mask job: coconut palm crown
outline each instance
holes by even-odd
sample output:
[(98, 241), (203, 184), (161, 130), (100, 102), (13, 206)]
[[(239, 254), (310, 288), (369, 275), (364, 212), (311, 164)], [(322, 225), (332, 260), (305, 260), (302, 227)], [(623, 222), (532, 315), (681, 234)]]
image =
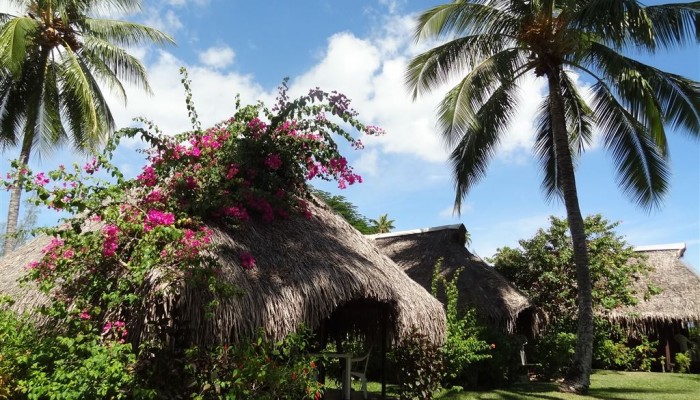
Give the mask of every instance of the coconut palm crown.
[[(497, 150), (517, 107), (517, 90), (527, 75), (547, 78), (548, 91), (538, 111), (534, 151), (543, 171), (542, 189), (548, 198), (563, 198), (573, 239), (577, 270), (579, 318), (576, 353), (563, 389), (584, 392), (589, 384), (593, 329), (590, 280), (584, 231), (575, 182), (574, 167), (576, 159), (592, 141), (594, 128), (598, 129), (617, 169), (619, 186), (637, 204), (649, 208), (661, 206), (669, 184), (669, 152), (666, 139), (666, 128), (675, 129), (697, 139), (700, 135), (700, 83), (644, 64), (625, 55), (632, 50), (645, 54), (700, 42), (699, 2), (645, 6), (634, 0), (458, 0), (428, 10), (419, 16), (415, 36), (417, 41), (446, 38), (445, 42), (415, 57), (408, 66), (406, 81), (415, 98), (459, 77), (460, 81), (449, 91), (438, 107), (438, 126), (450, 150), (456, 190), (455, 206), (457, 211), (469, 190), (485, 175), (488, 162)], [(573, 71), (591, 83), (590, 94), (585, 98), (575, 84)]]
[[(136, 58), (127, 53), (122, 47), (153, 43), (159, 44), (174, 43), (169, 36), (159, 31), (140, 24), (90, 16), (133, 12), (140, 8), (139, 0), (9, 0), (10, 4), (22, 10), (22, 15), (0, 14), (0, 145), (4, 149), (20, 145), (19, 161), (26, 165), (33, 151), (48, 150), (68, 140), (77, 150), (94, 151), (114, 129), (114, 121), (103, 92), (103, 88), (109, 89), (126, 102), (124, 82), (150, 91), (144, 67)], [(3, 247), (10, 251), (14, 245), (12, 235), (16, 227), (21, 192), (17, 190), (11, 194), (7, 228), (9, 246)]]

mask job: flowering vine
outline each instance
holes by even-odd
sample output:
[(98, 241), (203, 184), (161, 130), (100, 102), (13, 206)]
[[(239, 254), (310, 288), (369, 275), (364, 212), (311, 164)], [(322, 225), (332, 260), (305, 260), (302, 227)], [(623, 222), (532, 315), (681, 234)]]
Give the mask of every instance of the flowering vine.
[[(174, 284), (184, 279), (222, 293), (233, 293), (235, 289), (225, 285), (217, 277), (221, 267), (215, 257), (211, 232), (207, 226), (213, 221), (244, 229), (245, 224), (256, 218), (269, 223), (296, 215), (310, 217), (308, 202), (313, 200), (306, 182), (311, 179), (335, 180), (343, 188), (362, 181), (338, 150), (335, 138), (347, 140), (352, 148), (361, 149), (363, 144), (344, 129), (349, 127), (369, 135), (382, 134), (381, 129), (361, 123), (344, 94), (316, 89), (293, 101), (288, 99), (286, 83), (281, 86), (276, 103), (271, 110), (260, 104), (241, 107), (238, 101), (235, 116), (206, 130), (200, 129), (186, 74), (183, 80), (187, 93), (187, 108), (195, 130), (170, 137), (162, 135), (152, 123), (141, 119), (146, 128), (122, 128), (107, 145), (105, 152), (81, 167), (77, 165), (35, 175), (24, 166), (14, 162), (14, 168), (24, 168), (26, 173), (8, 175), (20, 178), (1, 182), (8, 188), (17, 185), (37, 193), (36, 202), (73, 215), (63, 226), (43, 230), (55, 238), (44, 250), (42, 259), (28, 266), (28, 279), (38, 282), (41, 289), (52, 297), (60, 316), (93, 325), (104, 340), (124, 341), (132, 330), (131, 321), (144, 319), (139, 313), (147, 302), (157, 302), (162, 293), (153, 290), (145, 298), (143, 288), (155, 275)], [(146, 151), (147, 163), (135, 179), (128, 181), (110, 161), (120, 138), (140, 135), (151, 147)], [(252, 252), (238, 254), (240, 266), (250, 270), (258, 265)]]

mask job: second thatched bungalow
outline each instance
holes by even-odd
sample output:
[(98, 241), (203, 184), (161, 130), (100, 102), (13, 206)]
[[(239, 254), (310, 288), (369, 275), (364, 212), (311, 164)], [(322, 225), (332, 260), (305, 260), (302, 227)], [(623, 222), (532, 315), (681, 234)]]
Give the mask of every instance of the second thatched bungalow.
[[(617, 309), (608, 314), (608, 318), (628, 328), (631, 333), (641, 332), (658, 339), (660, 352), (666, 359), (665, 369), (671, 369), (675, 354), (686, 349), (686, 341), (689, 335), (689, 327), (700, 326), (700, 276), (682, 260), (686, 247), (684, 243), (670, 244), (634, 247), (637, 253), (645, 258), (651, 269), (649, 274), (635, 283), (639, 302), (635, 305)], [(645, 294), (650, 287), (658, 293), (650, 296)]]
[(526, 297), (493, 268), (465, 247), (467, 231), (463, 223), (408, 231), (371, 235), (377, 246), (414, 280), (426, 289), (430, 290), (434, 267), (438, 259), (442, 259), (442, 274), (450, 280), (459, 268), (463, 268), (457, 283), (460, 294), (460, 305), (473, 307), (480, 318), (490, 325), (508, 333), (518, 332), (531, 337), (539, 324), (539, 315)]

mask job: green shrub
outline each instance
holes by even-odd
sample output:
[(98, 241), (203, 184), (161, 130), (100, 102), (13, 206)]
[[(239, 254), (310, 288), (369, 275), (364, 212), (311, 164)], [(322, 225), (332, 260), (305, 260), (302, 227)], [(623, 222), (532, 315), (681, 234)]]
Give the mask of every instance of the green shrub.
[(572, 333), (549, 331), (541, 337), (539, 341), (535, 344), (535, 351), (537, 355), (537, 361), (541, 366), (539, 373), (543, 376), (549, 378), (562, 376), (569, 365), (574, 353), (576, 339), (576, 335)]
[(457, 286), (457, 282), (462, 269), (458, 269), (450, 280), (441, 275), (442, 259), (438, 259), (433, 270), (432, 285), (433, 295), (437, 297), (438, 285), (442, 283), (446, 296), (446, 340), (441, 349), (445, 368), (442, 384), (446, 386), (476, 384), (475, 379), (468, 379), (475, 376), (473, 366), (480, 361), (490, 358), (491, 344), (481, 339), (485, 330), (477, 321), (475, 310), (469, 309), (460, 313), (458, 309), (459, 290)]
[(36, 333), (32, 326), (25, 319), (17, 317), (14, 313), (5, 309), (8, 303), (8, 299), (0, 299), (0, 398), (1, 400), (18, 398), (20, 394), (18, 384), (18, 380), (23, 379), (26, 375), (26, 361), (31, 355), (32, 350), (36, 341)]
[(393, 356), (396, 366), (398, 389), (400, 400), (410, 400), (414, 399), (431, 400), (435, 391), (439, 388), (443, 370), (442, 357), (439, 346), (435, 345), (425, 336), (414, 330), (394, 348)]
[(593, 367), (599, 369), (624, 370), (649, 371), (655, 358), (656, 348), (658, 341), (650, 341), (646, 335), (640, 334), (638, 338), (633, 340), (628, 338), (627, 333), (617, 324), (612, 324), (606, 320), (596, 319), (596, 336), (594, 342)]
[(41, 334), (25, 319), (16, 316), (10, 310), (0, 310), (0, 382), (0, 399), (8, 398), (17, 399), (49, 399), (106, 398), (115, 399), (128, 398), (134, 387), (133, 369), (136, 359), (129, 344), (121, 343), (110, 336), (110, 332), (99, 333), (90, 329), (89, 325), (75, 321), (67, 326), (63, 332), (52, 331)]
[(678, 373), (684, 373), (688, 372), (690, 366), (691, 360), (690, 355), (686, 352), (680, 352), (675, 354), (675, 362), (676, 368)]
[(220, 346), (210, 351), (194, 347), (186, 352), (186, 368), (190, 381), (187, 386), (192, 390), (191, 399), (260, 399), (265, 400), (288, 399), (319, 399), (322, 393), (322, 388), (315, 378), (316, 359), (309, 356), (307, 350), (309, 338), (309, 331), (303, 330), (299, 333), (290, 335), (282, 341), (275, 343), (265, 341), (261, 333), (253, 343), (235, 346)]

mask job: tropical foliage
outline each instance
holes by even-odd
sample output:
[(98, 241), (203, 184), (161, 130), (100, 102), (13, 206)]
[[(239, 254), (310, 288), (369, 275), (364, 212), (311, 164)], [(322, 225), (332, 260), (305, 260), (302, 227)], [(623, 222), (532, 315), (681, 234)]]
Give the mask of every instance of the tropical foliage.
[(448, 388), (457, 385), (466, 386), (470, 375), (475, 374), (477, 362), (491, 358), (490, 352), (495, 346), (482, 339), (486, 331), (477, 321), (474, 309), (461, 310), (458, 308), (459, 294), (457, 282), (462, 269), (458, 269), (450, 280), (446, 279), (441, 273), (442, 265), (442, 258), (436, 262), (433, 272), (431, 292), (437, 298), (441, 285), (445, 292), (446, 298), (445, 308), (446, 312), (446, 340), (441, 349), (445, 371), (441, 380), (442, 385)]
[(372, 225), (372, 227), (376, 233), (388, 233), (395, 228), (393, 224), (395, 221), (388, 218), (388, 214), (384, 214), (380, 215), (378, 219), (370, 219), (369, 221)]
[(313, 194), (320, 199), (334, 211), (344, 218), (349, 223), (359, 231), (364, 234), (372, 234), (377, 233), (375, 228), (370, 225), (366, 217), (359, 213), (357, 206), (352, 203), (343, 196), (339, 195), (333, 195), (325, 191), (317, 189), (313, 189)]
[[(594, 127), (600, 131), (603, 145), (609, 150), (618, 173), (618, 185), (634, 202), (645, 207), (661, 206), (670, 177), (666, 127), (681, 130), (694, 138), (700, 137), (700, 84), (684, 77), (662, 71), (626, 56), (624, 52), (633, 51), (648, 54), (698, 42), (700, 3), (688, 3), (645, 6), (634, 0), (457, 0), (432, 8), (420, 15), (415, 33), (418, 42), (447, 37), (445, 42), (415, 57), (408, 66), (406, 81), (415, 98), (461, 76), (438, 107), (438, 123), (443, 137), (452, 152), (451, 159), (456, 185), (455, 205), (458, 211), (463, 198), (485, 174), (488, 163), (495, 153), (518, 106), (517, 91), (525, 79), (535, 76), (547, 79), (548, 91), (539, 108), (533, 151), (542, 169), (542, 189), (548, 198), (563, 198), (573, 239), (578, 291), (578, 312), (577, 345), (569, 375), (561, 389), (582, 392), (588, 389), (594, 333), (592, 291), (583, 221), (579, 206), (574, 167), (580, 155), (592, 143)], [(590, 96), (584, 97), (575, 83), (574, 72), (591, 83)]]
[[(577, 296), (576, 271), (571, 240), (566, 219), (550, 217), (550, 226), (546, 229), (540, 229), (532, 238), (519, 241), (520, 248), (500, 248), (492, 260), (497, 270), (531, 299), (532, 303), (547, 314), (549, 325), (546, 332), (532, 344), (536, 352), (529, 357), (542, 365), (542, 375), (557, 377), (564, 373), (574, 353), (577, 312), (575, 300)], [(654, 359), (655, 342), (650, 342), (645, 335), (638, 333), (638, 339), (629, 343), (627, 332), (603, 318), (607, 311), (623, 306), (637, 304), (636, 283), (650, 268), (614, 230), (620, 223), (611, 223), (600, 215), (586, 217), (584, 222), (589, 253), (593, 292), (593, 300), (596, 305), (596, 333), (593, 345), (593, 365), (598, 368), (630, 370), (649, 370)], [(641, 295), (650, 296), (658, 293), (658, 288), (649, 285)]]
[[(345, 95), (314, 90), (294, 101), (287, 97), (286, 85), (281, 86), (276, 105), (270, 110), (261, 104), (239, 107), (232, 118), (202, 131), (189, 89), (190, 83), (185, 75), (189, 114), (195, 130), (174, 136), (163, 136), (149, 121), (143, 121), (148, 128), (124, 128), (107, 143), (106, 152), (84, 165), (35, 174), (15, 160), (14, 168), (26, 170), (3, 184), (37, 192), (36, 202), (73, 215), (63, 226), (41, 230), (55, 238), (43, 249), (44, 257), (29, 264), (27, 280), (35, 281), (52, 303), (46, 311), (59, 347), (47, 363), (59, 363), (67, 369), (58, 377), (47, 376), (42, 368), (53, 369), (41, 361), (27, 364), (29, 376), (38, 373), (47, 379), (42, 389), (82, 372), (74, 370), (83, 366), (90, 379), (89, 357), (118, 356), (119, 367), (138, 374), (139, 385), (123, 384), (151, 394), (173, 389), (178, 393), (207, 393), (206, 384), (221, 386), (211, 393), (236, 393), (251, 375), (234, 385), (237, 375), (254, 373), (237, 364), (218, 365), (218, 361), (245, 356), (225, 347), (185, 352), (187, 344), (183, 338), (180, 346), (174, 350), (165, 342), (178, 323), (168, 318), (148, 319), (148, 304), (158, 304), (186, 284), (223, 296), (235, 296), (239, 290), (218, 279), (222, 267), (212, 255), (213, 244), (207, 224), (214, 220), (235, 229), (255, 219), (270, 223), (296, 215), (311, 217), (307, 204), (313, 199), (306, 181), (315, 178), (335, 180), (341, 188), (362, 181), (338, 152), (334, 138), (342, 138), (358, 149), (360, 143), (339, 126), (339, 120), (366, 134), (381, 134), (380, 128), (361, 124)], [(139, 134), (149, 143), (148, 162), (136, 179), (127, 181), (110, 160), (120, 138)], [(276, 374), (295, 373), (308, 391), (287, 393), (288, 398), (317, 397), (317, 389), (310, 385), (310, 375), (299, 376), (300, 365), (311, 362), (295, 359), (293, 368), (277, 370)], [(184, 382), (182, 367), (188, 353), (197, 360), (192, 368), (196, 382), (184, 388), (171, 382)], [(277, 349), (256, 346), (245, 351), (260, 356), (260, 368), (272, 370), (265, 360)], [(134, 332), (144, 321), (153, 332), (171, 332), (142, 341)], [(244, 252), (237, 254), (242, 268), (256, 268), (255, 254)], [(211, 368), (229, 374), (231, 386), (222, 387)], [(19, 380), (19, 391), (28, 396), (33, 394)], [(156, 281), (161, 290), (150, 290), (148, 286)], [(219, 305), (212, 301), (203, 314)], [(121, 386), (106, 385), (122, 394)], [(67, 344), (65, 338), (79, 338)], [(286, 374), (281, 380), (295, 380)], [(73, 354), (81, 363), (70, 361)], [(102, 180), (109, 175), (114, 181)]]
[[(152, 43), (160, 44), (173, 43), (171, 38), (160, 31), (136, 23), (92, 17), (96, 13), (125, 12), (139, 10), (140, 0), (9, 0), (22, 10), (22, 15), (0, 14), (0, 146), (6, 148), (20, 145), (19, 163), (28, 164), (32, 152), (45, 151), (67, 141), (80, 151), (95, 151), (114, 129), (114, 120), (103, 92), (106, 87), (126, 102), (124, 83), (133, 84), (150, 92), (144, 67), (137, 59), (121, 48)], [(12, 190), (9, 206), (5, 249), (13, 249), (20, 204), (20, 188)]]

